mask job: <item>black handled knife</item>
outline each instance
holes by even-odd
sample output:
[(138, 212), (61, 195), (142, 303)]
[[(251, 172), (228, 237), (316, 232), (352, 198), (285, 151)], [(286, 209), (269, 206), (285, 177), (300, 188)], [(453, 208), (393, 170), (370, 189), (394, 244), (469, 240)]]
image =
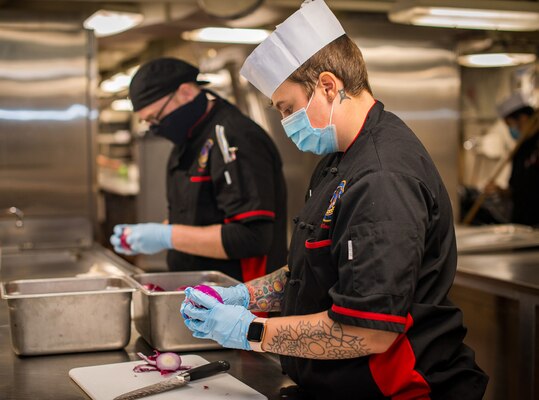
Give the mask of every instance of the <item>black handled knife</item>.
[(222, 360), (220, 361), (216, 361), (197, 367), (193, 368), (174, 377), (155, 384), (149, 385), (123, 394), (114, 398), (114, 400), (133, 400), (171, 390), (184, 386), (190, 382), (199, 379), (204, 378), (229, 370), (230, 364), (226, 361)]

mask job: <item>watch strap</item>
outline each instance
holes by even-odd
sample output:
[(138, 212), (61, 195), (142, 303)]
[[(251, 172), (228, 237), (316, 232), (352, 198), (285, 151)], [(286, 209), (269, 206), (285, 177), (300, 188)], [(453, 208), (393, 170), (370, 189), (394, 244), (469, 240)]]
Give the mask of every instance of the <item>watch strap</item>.
[(267, 318), (262, 318), (256, 317), (250, 324), (255, 323), (262, 324), (263, 326), (262, 332), (260, 337), (260, 341), (248, 341), (251, 348), (251, 350), (258, 352), (264, 352), (263, 348), (262, 350), (262, 345), (265, 337), (266, 329)]

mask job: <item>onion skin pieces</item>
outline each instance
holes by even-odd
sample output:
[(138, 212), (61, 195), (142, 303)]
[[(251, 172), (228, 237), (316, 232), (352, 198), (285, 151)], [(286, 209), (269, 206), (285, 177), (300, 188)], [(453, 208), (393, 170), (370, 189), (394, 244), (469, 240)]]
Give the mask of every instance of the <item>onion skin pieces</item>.
[(151, 283), (148, 283), (143, 285), (144, 288), (152, 292), (164, 292), (165, 290), (161, 287), (155, 284)]
[(137, 353), (137, 355), (147, 363), (145, 364), (136, 365), (132, 370), (136, 373), (155, 371), (160, 371), (161, 375), (166, 375), (178, 371), (191, 369), (191, 366), (181, 366), (181, 357), (175, 353), (168, 352), (164, 353), (154, 350), (154, 355), (150, 356), (146, 356), (142, 353)]

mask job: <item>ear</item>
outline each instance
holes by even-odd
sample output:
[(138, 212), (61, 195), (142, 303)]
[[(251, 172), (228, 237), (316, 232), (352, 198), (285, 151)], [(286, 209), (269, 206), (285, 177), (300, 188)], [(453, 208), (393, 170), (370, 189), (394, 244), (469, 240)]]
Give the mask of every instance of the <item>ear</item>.
[(199, 91), (197, 91), (192, 83), (188, 82), (184, 83), (182, 83), (178, 88), (176, 92), (176, 96), (175, 97), (179, 100), (179, 104), (183, 105), (190, 102), (197, 96)]
[(338, 79), (333, 73), (329, 72), (322, 72), (319, 77), (320, 83), (328, 101), (332, 102), (338, 93)]

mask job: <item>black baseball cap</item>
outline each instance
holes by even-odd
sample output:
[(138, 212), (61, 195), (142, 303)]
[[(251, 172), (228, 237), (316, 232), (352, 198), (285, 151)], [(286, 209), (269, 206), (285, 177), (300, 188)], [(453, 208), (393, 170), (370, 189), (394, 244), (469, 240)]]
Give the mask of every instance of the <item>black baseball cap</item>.
[(188, 63), (175, 58), (159, 58), (148, 62), (140, 67), (133, 77), (130, 84), (129, 91), (129, 96), (133, 105), (133, 110), (138, 111), (146, 106), (175, 91), (182, 83), (193, 82), (201, 85), (209, 83), (205, 81), (197, 81), (197, 77), (199, 73), (199, 69)]

